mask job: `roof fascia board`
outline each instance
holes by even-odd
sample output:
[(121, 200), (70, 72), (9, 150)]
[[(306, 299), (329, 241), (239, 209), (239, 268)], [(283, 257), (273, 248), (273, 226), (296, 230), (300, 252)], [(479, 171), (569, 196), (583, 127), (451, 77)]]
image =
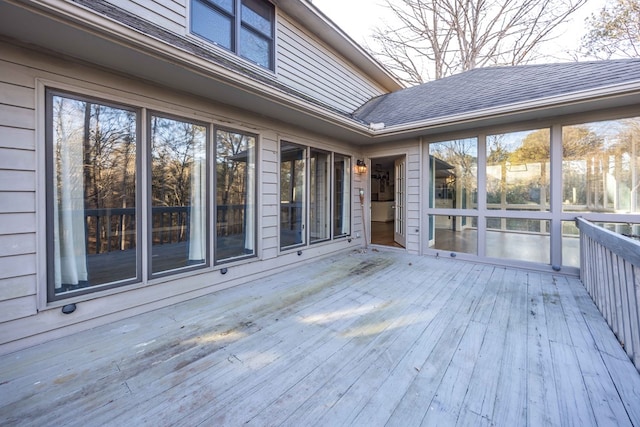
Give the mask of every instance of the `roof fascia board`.
[(309, 0), (272, 0), (276, 5), (300, 22), (318, 37), (340, 53), (355, 65), (364, 73), (372, 78), (386, 90), (391, 92), (405, 88), (399, 80), (349, 36), (314, 5)]

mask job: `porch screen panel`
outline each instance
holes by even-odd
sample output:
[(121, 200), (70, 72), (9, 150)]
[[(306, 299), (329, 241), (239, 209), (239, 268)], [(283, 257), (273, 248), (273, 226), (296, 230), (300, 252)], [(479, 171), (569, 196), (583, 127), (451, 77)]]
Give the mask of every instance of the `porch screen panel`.
[[(477, 254), (477, 243), (478, 239), (477, 232), (477, 217), (437, 215), (429, 215), (429, 226), (431, 231), (429, 239), (429, 248), (451, 252), (456, 252), (472, 254)], [(462, 228), (460, 224), (466, 224)]]
[(306, 151), (305, 147), (284, 141), (282, 141), (280, 157), (280, 247), (284, 248), (306, 244)]
[(310, 204), (309, 208), (310, 222), (310, 243), (329, 239), (330, 235), (329, 223), (330, 219), (330, 195), (329, 191), (330, 169), (330, 153), (317, 150), (311, 149), (309, 166), (310, 170)]
[(205, 266), (207, 259), (207, 175), (206, 171), (207, 159), (206, 141), (207, 130), (205, 126), (166, 117), (152, 116), (150, 126), (151, 150), (151, 222), (151, 249), (150, 266), (153, 274), (191, 266)]
[(499, 210), (550, 211), (550, 202), (549, 185), (550, 179), (550, 129), (545, 129), (491, 135), (486, 138), (487, 149), (487, 155), (486, 178), (487, 182), (486, 195), (487, 208)]
[(334, 187), (333, 230), (334, 237), (338, 237), (345, 236), (350, 234), (351, 216), (351, 161), (350, 157), (338, 154), (334, 154), (334, 168), (333, 172), (334, 176)]
[(449, 209), (477, 209), (477, 169), (478, 155), (476, 138), (461, 139), (429, 144), (429, 157), (431, 172), (433, 177), (430, 198), (432, 202), (431, 207)]
[(488, 217), (486, 221), (486, 256), (490, 257), (519, 260), (546, 264), (550, 264), (550, 221), (546, 220), (513, 218), (497, 217)]
[(49, 280), (53, 285), (48, 293), (51, 298), (101, 285), (134, 281), (138, 278), (136, 201), (137, 189), (136, 161), (137, 129), (138, 114), (128, 108), (75, 98), (71, 96), (47, 93), (47, 132), (50, 152), (48, 174), (49, 232)]
[(236, 131), (217, 129), (216, 134), (216, 245), (215, 258), (217, 262), (255, 255), (256, 249), (256, 136)]
[(640, 118), (632, 118), (581, 124), (563, 127), (563, 212), (627, 213), (640, 213), (639, 195), (640, 191)]

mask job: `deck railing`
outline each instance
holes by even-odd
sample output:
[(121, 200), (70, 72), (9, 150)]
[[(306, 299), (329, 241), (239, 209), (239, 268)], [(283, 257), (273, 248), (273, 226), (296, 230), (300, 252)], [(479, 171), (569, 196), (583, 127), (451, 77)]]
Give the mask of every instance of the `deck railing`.
[[(136, 208), (109, 208), (107, 209), (88, 209), (84, 210), (85, 220), (85, 230), (87, 253), (92, 254), (98, 254), (133, 249), (136, 245)], [(191, 209), (189, 206), (154, 206), (152, 210), (152, 237), (154, 245), (170, 244), (185, 242), (189, 239), (189, 233)], [(244, 233), (246, 208), (244, 204), (216, 205), (216, 232), (218, 237)]]
[(581, 279), (590, 295), (636, 367), (640, 372), (640, 243), (627, 237), (615, 233), (593, 224), (581, 218), (577, 218), (576, 223), (580, 231), (580, 249), (581, 253), (580, 270)]

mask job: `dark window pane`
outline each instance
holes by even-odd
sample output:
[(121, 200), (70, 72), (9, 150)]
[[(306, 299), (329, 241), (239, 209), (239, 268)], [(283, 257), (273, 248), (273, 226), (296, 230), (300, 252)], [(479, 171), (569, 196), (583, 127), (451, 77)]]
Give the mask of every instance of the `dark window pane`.
[(232, 19), (224, 15), (200, 1), (194, 0), (192, 4), (191, 26), (193, 32), (215, 43), (228, 49), (232, 49)]
[(255, 137), (236, 132), (219, 130), (216, 133), (216, 180), (217, 184), (216, 199), (216, 261), (237, 257), (241, 257), (255, 254), (256, 200), (256, 144)]
[(214, 4), (231, 14), (233, 15), (234, 13), (234, 0), (208, 0), (209, 2)]
[(351, 212), (351, 160), (349, 157), (336, 154), (334, 158), (334, 224), (333, 231), (334, 237), (347, 235), (350, 234)]
[(243, 57), (250, 60), (255, 63), (266, 68), (271, 68), (271, 42), (265, 39), (245, 28), (242, 28), (239, 45), (239, 54)]
[(53, 157), (52, 195), (53, 207), (53, 246), (53, 269), (54, 294), (58, 295), (92, 286), (133, 279), (137, 277), (136, 224), (136, 137), (137, 114), (129, 110), (53, 95), (51, 122)]
[(310, 242), (326, 240), (330, 237), (329, 223), (330, 211), (329, 185), (330, 173), (330, 154), (312, 148), (310, 156), (310, 231)]
[(306, 218), (306, 211), (305, 192), (306, 186), (305, 179), (306, 173), (305, 148), (294, 144), (283, 141), (281, 144), (280, 165), (280, 244), (281, 248), (299, 245), (306, 243), (306, 232), (304, 222)]
[(151, 252), (151, 267), (152, 273), (167, 271), (194, 265), (205, 265), (207, 252), (206, 201), (206, 128), (195, 124), (154, 116), (151, 120), (151, 154), (152, 158), (151, 173), (152, 177), (151, 224), (152, 243)]
[(272, 35), (272, 23), (273, 7), (268, 3), (263, 1), (249, 0), (243, 0), (242, 9), (242, 21), (260, 32), (270, 38)]

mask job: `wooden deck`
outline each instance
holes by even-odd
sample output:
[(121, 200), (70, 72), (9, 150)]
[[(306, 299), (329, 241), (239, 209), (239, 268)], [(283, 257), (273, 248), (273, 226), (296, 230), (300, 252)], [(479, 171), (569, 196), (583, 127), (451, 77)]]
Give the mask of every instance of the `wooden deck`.
[(640, 377), (577, 278), (530, 272), (448, 259), (411, 256), (403, 253), (369, 250), (328, 258), (247, 284), (0, 357), (0, 425), (157, 426), (319, 425), (390, 426), (436, 425), (557, 426), (561, 425), (640, 426)]

